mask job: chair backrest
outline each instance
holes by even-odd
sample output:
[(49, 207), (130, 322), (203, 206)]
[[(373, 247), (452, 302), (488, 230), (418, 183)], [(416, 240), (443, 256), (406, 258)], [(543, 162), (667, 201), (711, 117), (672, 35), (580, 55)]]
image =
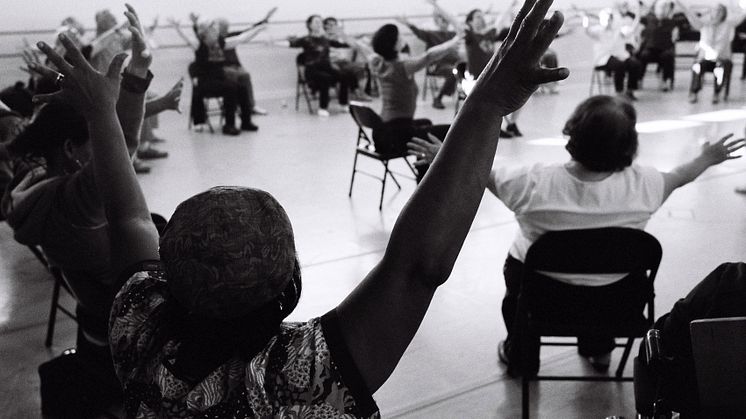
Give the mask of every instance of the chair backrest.
[(691, 341), (700, 399), (701, 410), (706, 417), (746, 417), (746, 317), (724, 318), (696, 320), (690, 323)]
[(656, 238), (642, 230), (617, 227), (558, 231), (548, 232), (535, 241), (527, 253), (524, 264), (527, 269), (562, 273), (595, 274), (593, 273), (620, 273), (651, 270), (652, 277), (654, 277), (662, 256), (662, 247)]
[[(606, 328), (600, 318), (587, 317), (587, 308), (592, 307), (616, 307), (615, 302), (597, 301), (596, 287), (575, 286), (571, 291), (564, 285), (558, 288), (559, 283), (543, 275), (536, 275), (537, 271), (571, 274), (615, 274), (630, 273), (641, 280), (633, 286), (646, 297), (647, 317), (630, 305), (629, 311), (617, 312), (617, 316), (631, 319), (625, 325), (617, 324), (618, 328), (635, 329), (640, 333), (646, 324), (654, 321), (653, 284), (662, 255), (662, 249), (657, 239), (643, 230), (613, 227), (608, 228), (572, 230), (548, 232), (537, 239), (529, 249), (525, 258), (523, 279), (521, 285), (520, 302), (523, 312), (528, 313), (538, 321), (562, 324), (571, 328), (582, 325)], [(564, 298), (572, 295), (573, 304), (565, 304)], [(629, 297), (618, 296), (623, 299)]]
[(350, 104), (349, 107), (351, 115), (360, 129), (365, 128), (376, 129), (383, 124), (381, 117), (373, 110), (369, 107), (356, 104)]

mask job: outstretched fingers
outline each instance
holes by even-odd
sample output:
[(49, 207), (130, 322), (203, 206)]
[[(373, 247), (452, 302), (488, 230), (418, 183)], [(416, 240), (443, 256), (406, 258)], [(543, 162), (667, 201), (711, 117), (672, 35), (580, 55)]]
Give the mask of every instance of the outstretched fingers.
[(38, 47), (47, 57), (60, 71), (63, 74), (68, 75), (72, 73), (73, 67), (61, 56), (48, 45), (43, 42), (38, 42), (37, 45)]
[(564, 22), (564, 17), (562, 13), (556, 10), (549, 19), (547, 19), (542, 22), (531, 47), (534, 52), (535, 59), (539, 59), (544, 54), (556, 37)]
[(525, 0), (523, 5), (516, 16), (515, 20), (511, 25), (507, 36), (505, 41), (508, 45), (515, 39), (518, 32), (523, 22), (528, 14), (532, 8), (536, 0)]
[(122, 68), (127, 57), (127, 53), (120, 53), (113, 58), (108, 68), (107, 75), (108, 78), (118, 78), (121, 72), (122, 72)]
[(516, 36), (516, 41), (524, 45), (530, 45), (533, 41), (546, 16), (554, 0), (536, 0), (533, 6), (526, 16), (523, 20)]
[(75, 67), (80, 68), (84, 68), (93, 69), (85, 58), (80, 50), (70, 38), (69, 36), (63, 33), (59, 35), (59, 39), (66, 50), (66, 56), (70, 63)]

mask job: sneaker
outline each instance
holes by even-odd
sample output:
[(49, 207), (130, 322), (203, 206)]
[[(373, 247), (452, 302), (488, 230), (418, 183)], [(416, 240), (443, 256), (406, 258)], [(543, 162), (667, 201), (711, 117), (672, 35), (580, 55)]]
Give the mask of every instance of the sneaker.
[(504, 139), (509, 139), (514, 137), (514, 135), (506, 130), (500, 129), (500, 131), (499, 138)]
[(234, 126), (224, 126), (222, 130), (223, 134), (226, 135), (232, 136), (236, 136), (240, 135), (240, 130), (238, 129)]
[(712, 104), (719, 104), (720, 100), (720, 98), (719, 94), (714, 94), (712, 98)]
[(511, 123), (507, 125), (506, 130), (510, 133), (515, 137), (522, 137), (522, 134), (515, 123)]
[(689, 103), (693, 104), (698, 102), (698, 97), (696, 93), (690, 93), (689, 96)]
[(585, 357), (589, 362), (594, 370), (598, 372), (605, 372), (609, 370), (611, 358), (611, 352), (596, 356), (589, 356)]
[(743, 187), (739, 187), (735, 188), (735, 192), (741, 194), (746, 194), (746, 186), (741, 186)]
[(266, 109), (257, 106), (254, 106), (253, 110), (252, 108), (252, 114), (255, 115), (262, 115), (260, 116), (268, 115), (268, 113)]
[(442, 102), (441, 98), (437, 97), (435, 98), (434, 98), (432, 103), (432, 107), (436, 109), (445, 109), (445, 107), (443, 103)]
[(628, 90), (624, 92), (624, 96), (631, 101), (637, 101), (637, 98), (631, 90)]
[(330, 115), (329, 111), (325, 109), (318, 109), (317, 114), (318, 116), (323, 117), (329, 117)]
[(141, 160), (137, 159), (134, 159), (132, 163), (136, 174), (145, 174), (150, 173), (151, 169), (150, 167), (144, 164)]
[(249, 123), (242, 123), (241, 126), (241, 130), (244, 131), (249, 131), (253, 132), (258, 131), (259, 127), (251, 122), (247, 122)]
[(150, 147), (144, 150), (138, 150), (136, 154), (138, 158), (143, 160), (154, 159), (164, 158), (168, 156), (167, 152), (155, 149), (155, 148)]

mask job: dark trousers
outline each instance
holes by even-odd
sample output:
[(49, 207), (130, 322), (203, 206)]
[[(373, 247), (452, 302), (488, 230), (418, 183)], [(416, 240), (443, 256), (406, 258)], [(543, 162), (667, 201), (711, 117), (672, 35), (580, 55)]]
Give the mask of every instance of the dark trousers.
[[(199, 81), (199, 90), (198, 95), (194, 95), (198, 99), (193, 105), (201, 103), (203, 97), (222, 97), (223, 101), (223, 110), (226, 126), (235, 126), (235, 117), (238, 106), (240, 108), (242, 124), (246, 124), (251, 122), (251, 113), (252, 109), (246, 89), (242, 87), (237, 83), (224, 79), (205, 79)], [(197, 122), (195, 116), (195, 124)]]
[(334, 69), (330, 64), (318, 64), (320, 65), (307, 66), (305, 70), (305, 76), (310, 85), (319, 92), (319, 105), (321, 109), (327, 109), (330, 101), (329, 92), (329, 88), (336, 85), (338, 90), (338, 100), (341, 105), (346, 105), (348, 102), (348, 94), (350, 87), (357, 85), (357, 79), (354, 72)]
[[(531, 280), (543, 281), (542, 289), (547, 290), (546, 295), (533, 295), (532, 315), (539, 318), (558, 318), (575, 323), (587, 323), (592, 318), (594, 323), (611, 324), (628, 320), (630, 313), (641, 315), (648, 296), (639, 285), (642, 276), (631, 274), (609, 285), (594, 287), (583, 287), (584, 291), (581, 298), (576, 291), (578, 287), (538, 274), (533, 274)], [(539, 363), (539, 336), (527, 336), (525, 331), (519, 330), (516, 318), (518, 311), (518, 299), (521, 289), (524, 267), (522, 262), (508, 255), (503, 270), (506, 286), (506, 293), (502, 302), (502, 312), (508, 335), (506, 342), (510, 360), (520, 360), (522, 355), (527, 355), (529, 364), (525, 366), (525, 371), (538, 371)], [(590, 333), (578, 337), (578, 352), (584, 356), (596, 356), (610, 352), (615, 346), (614, 335), (601, 333)], [(521, 354), (521, 343), (518, 339), (529, 339), (526, 343), (529, 353)], [(510, 365), (515, 368), (520, 366)]]
[[(451, 125), (433, 125), (429, 119), (398, 118), (390, 121), (384, 122), (381, 127), (373, 131), (373, 139), (376, 151), (382, 154), (386, 154), (398, 156), (406, 156), (408, 151), (407, 144), (413, 137), (427, 139), (429, 133), (443, 141)], [(418, 166), (417, 181), (421, 180), (430, 165)]]
[(654, 62), (658, 63), (662, 71), (662, 77), (664, 81), (668, 81), (673, 80), (675, 68), (675, 52), (673, 48), (665, 50), (654, 48), (646, 48), (641, 51), (639, 55), (639, 59), (642, 65), (641, 76), (644, 76), (649, 63)]
[(637, 90), (642, 70), (642, 65), (638, 59), (631, 57), (623, 61), (616, 57), (612, 56), (605, 65), (600, 67), (600, 68), (613, 74), (615, 89), (617, 93), (624, 91), (625, 77), (627, 80), (627, 89), (631, 91)]
[(446, 65), (438, 66), (430, 72), (430, 76), (431, 75), (439, 77), (443, 77), (444, 80), (440, 90), (437, 96), (438, 98), (442, 98), (444, 96), (451, 96), (455, 91), (457, 83), (456, 77), (453, 73), (453, 71), (455, 64), (451, 65)]
[(248, 106), (253, 110), (255, 103), (252, 80), (250, 75), (243, 67), (234, 65), (232, 66), (228, 66), (223, 69), (227, 80), (239, 84), (245, 91), (248, 102)]
[[(722, 89), (729, 81), (731, 74), (733, 64), (731, 60), (725, 59), (716, 61), (706, 60), (701, 60), (696, 63), (692, 70), (692, 80), (690, 88), (690, 93), (698, 93), (702, 87), (702, 81), (705, 73), (712, 72), (717, 68), (723, 68), (724, 76), (721, 82), (715, 80), (714, 87), (714, 94), (719, 94)], [(699, 71), (695, 71), (698, 64), (699, 68)]]

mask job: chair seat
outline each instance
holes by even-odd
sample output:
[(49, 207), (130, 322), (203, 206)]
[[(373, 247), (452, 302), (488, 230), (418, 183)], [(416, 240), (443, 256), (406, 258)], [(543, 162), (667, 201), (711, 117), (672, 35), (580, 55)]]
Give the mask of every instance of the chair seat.
[(369, 148), (371, 146), (358, 146), (356, 151), (361, 154), (380, 160), (390, 160), (398, 158), (406, 157), (406, 154), (397, 154), (395, 153), (383, 154)]
[(611, 325), (594, 324), (593, 322), (581, 323), (567, 323), (559, 324), (547, 321), (539, 321), (529, 320), (529, 327), (543, 336), (572, 337), (585, 334), (593, 333), (607, 335), (631, 337), (642, 337), (651, 328), (651, 322), (646, 319), (641, 313), (639, 317), (628, 322), (622, 322)]

